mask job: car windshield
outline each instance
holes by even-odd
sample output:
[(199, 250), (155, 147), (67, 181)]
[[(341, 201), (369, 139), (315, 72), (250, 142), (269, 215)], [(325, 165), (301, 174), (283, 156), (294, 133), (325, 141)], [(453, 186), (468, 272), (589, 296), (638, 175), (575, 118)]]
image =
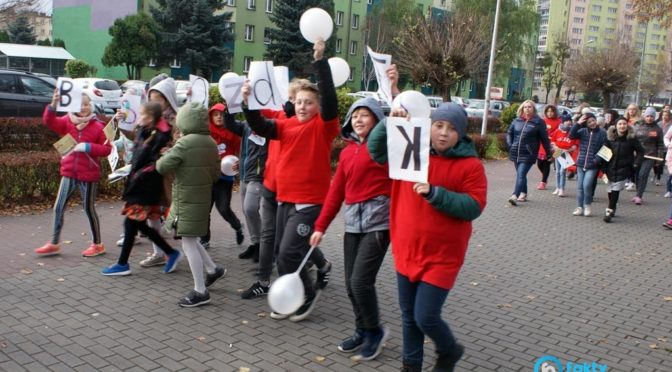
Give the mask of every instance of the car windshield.
[(484, 101), (471, 101), (469, 104), (468, 108), (479, 109), (483, 109), (484, 107)]
[(120, 88), (118, 84), (114, 81), (110, 80), (102, 80), (94, 82), (94, 87), (101, 90), (120, 90)]

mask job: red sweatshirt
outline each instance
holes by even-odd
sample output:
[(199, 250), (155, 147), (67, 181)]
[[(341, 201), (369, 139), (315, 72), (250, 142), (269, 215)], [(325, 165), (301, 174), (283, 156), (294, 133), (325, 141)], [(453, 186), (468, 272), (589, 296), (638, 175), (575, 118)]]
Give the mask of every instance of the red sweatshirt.
[[(547, 131), (549, 138), (550, 139), (551, 139), (553, 135), (561, 124), (561, 119), (556, 117), (557, 118), (544, 118), (544, 122), (546, 123)], [(540, 144), (538, 155), (538, 159), (546, 159), (546, 153), (544, 148)]]
[(381, 195), (390, 197), (391, 181), (388, 176), (388, 164), (382, 165), (373, 161), (369, 153), (367, 145), (351, 141), (340, 153), (338, 166), (319, 217), (315, 223), (315, 231), (325, 232), (328, 227), (340, 210), (343, 200), (347, 204), (353, 204), (365, 201)]
[(225, 106), (220, 103), (216, 104), (208, 111), (209, 115), (209, 128), (211, 137), (214, 139), (218, 146), (218, 151), (221, 159), (222, 158), (228, 155), (232, 155), (239, 156), (241, 141), (240, 137), (235, 134), (224, 127), (215, 125), (212, 119), (212, 115), (214, 111), (219, 111), (223, 113), (225, 110)]
[[(276, 192), (277, 186), (276, 187), (275, 171), (277, 160), (280, 154), (281, 148), (280, 142), (276, 140), (270, 140), (267, 152), (267, 158), (264, 170), (264, 179), (263, 183), (266, 188), (272, 192)], [(287, 119), (284, 110), (273, 110), (265, 109), (260, 112), (267, 119)]]
[(280, 155), (277, 159), (275, 172), (276, 190), (276, 197), (278, 201), (299, 204), (323, 204), (325, 198), (328, 191), (331, 177), (331, 147), (333, 142), (340, 130), (338, 117), (327, 122), (322, 119), (321, 114), (317, 114), (311, 119), (301, 124), (296, 116), (288, 119), (280, 119), (275, 121), (277, 136), (277, 140), (282, 143)]
[(91, 147), (89, 153), (81, 152), (71, 152), (61, 159), (60, 172), (61, 176), (67, 177), (86, 182), (97, 182), (100, 180), (101, 172), (99, 157), (105, 157), (109, 155), (112, 149), (112, 145), (107, 139), (104, 133), (104, 124), (93, 118), (80, 132), (72, 122), (67, 114), (63, 116), (58, 117), (53, 109), (48, 104), (43, 114), (43, 123), (61, 137), (69, 134), (79, 143), (90, 143)]
[(564, 149), (562, 150), (567, 150), (574, 146), (578, 148), (579, 143), (578, 139), (573, 140), (569, 138), (569, 131), (562, 131), (562, 129), (557, 129), (551, 137), (551, 142), (555, 144), (559, 148)]
[[(436, 209), (422, 196), (413, 191), (413, 182), (393, 180), (392, 184), (390, 220), (391, 230), (391, 238), (396, 270), (413, 282), (423, 281), (441, 288), (448, 289), (452, 288), (464, 260), (472, 230), (472, 221), (455, 218)], [(428, 182), (434, 186), (440, 186), (450, 191), (469, 194), (484, 210), (486, 204), (487, 182), (484, 169), (479, 159), (475, 157), (459, 158), (430, 155)]]

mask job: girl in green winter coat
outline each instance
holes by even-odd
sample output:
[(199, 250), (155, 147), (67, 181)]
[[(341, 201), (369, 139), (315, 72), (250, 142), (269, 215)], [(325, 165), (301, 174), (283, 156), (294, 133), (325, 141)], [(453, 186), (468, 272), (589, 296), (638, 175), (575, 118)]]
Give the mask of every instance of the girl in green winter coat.
[[(158, 172), (162, 174), (174, 172), (175, 176), (172, 189), (172, 202), (168, 219), (164, 225), (169, 229), (173, 229), (182, 239), (183, 250), (189, 262), (195, 284), (194, 289), (179, 301), (179, 305), (185, 307), (193, 307), (209, 303), (211, 299), (206, 288), (225, 275), (225, 269), (215, 264), (207, 252), (198, 242), (198, 237), (206, 235), (210, 210), (211, 187), (220, 175), (219, 157), (217, 147), (209, 132), (207, 109), (199, 103), (191, 102), (182, 107), (177, 115), (176, 124), (182, 135), (172, 148), (159, 159), (156, 166)], [(203, 273), (204, 266), (207, 273), (205, 279)]]

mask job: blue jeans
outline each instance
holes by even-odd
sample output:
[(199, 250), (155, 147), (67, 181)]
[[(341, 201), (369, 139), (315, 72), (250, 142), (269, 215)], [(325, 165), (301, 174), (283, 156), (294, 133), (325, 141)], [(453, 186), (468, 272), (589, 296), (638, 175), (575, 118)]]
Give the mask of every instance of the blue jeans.
[(588, 205), (592, 204), (593, 196), (593, 184), (597, 175), (598, 169), (589, 169), (585, 170), (581, 167), (577, 167), (577, 206), (582, 208)]
[[(555, 162), (556, 178), (556, 188), (564, 190), (566, 182), (566, 170), (562, 168), (560, 164), (556, 158)], [(567, 154), (566, 156), (571, 156)]]
[(669, 175), (666, 184), (666, 191), (668, 192), (672, 192), (672, 175)]
[(516, 168), (516, 181), (513, 194), (517, 197), (522, 193), (527, 194), (527, 175), (534, 163), (517, 162), (513, 164)]
[(424, 348), (424, 339), (426, 334), (433, 341), (437, 354), (441, 355), (452, 351), (456, 346), (456, 340), (447, 324), (441, 317), (441, 310), (449, 291), (424, 282), (411, 283), (407, 277), (397, 273), (399, 301), (402, 314), (403, 351), (403, 362), (413, 365), (422, 365)]

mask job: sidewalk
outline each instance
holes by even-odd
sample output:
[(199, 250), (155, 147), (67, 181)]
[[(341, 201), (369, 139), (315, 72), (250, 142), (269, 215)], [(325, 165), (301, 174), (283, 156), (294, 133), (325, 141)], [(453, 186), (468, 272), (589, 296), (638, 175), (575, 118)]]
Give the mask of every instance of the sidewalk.
[[(60, 257), (35, 258), (32, 250), (50, 239), (51, 213), (17, 217), (0, 217), (0, 253), (5, 260), (0, 270), (0, 370), (155, 371), (398, 371), (401, 363), (401, 330), (392, 257), (388, 256), (378, 277), (379, 301), (383, 320), (392, 334), (378, 361), (354, 363), (335, 346), (353, 332), (353, 316), (342, 278), (342, 221), (335, 221), (321, 247), (334, 265), (332, 277), (313, 314), (302, 323), (269, 319), (266, 299), (241, 300), (238, 293), (253, 283), (256, 266), (250, 261), (236, 258), (249, 242), (237, 247), (233, 230), (218, 216), (213, 214), (213, 258), (228, 269), (227, 277), (213, 285), (210, 305), (193, 309), (179, 308), (176, 301), (193, 286), (186, 259), (173, 274), (163, 274), (160, 267), (142, 269), (137, 263), (152, 249), (146, 240), (135, 248), (130, 260), (133, 274), (127, 277), (104, 277), (98, 272), (116, 259), (120, 249), (114, 245), (122, 230), (121, 203), (98, 204), (107, 255), (84, 259), (79, 253), (89, 245), (89, 226), (79, 205), (66, 214), (62, 248)], [(506, 201), (513, 186), (513, 167), (506, 161), (486, 163), (489, 182), (489, 203), (483, 215), (476, 222), (466, 263), (445, 305), (444, 316), (467, 351), (458, 371), (532, 371), (537, 358), (550, 354), (563, 362), (607, 364), (609, 371), (668, 371), (672, 369), (672, 255), (669, 241), (672, 232), (662, 229), (671, 200), (662, 198), (664, 187), (649, 186), (642, 207), (629, 203), (633, 193), (623, 192), (615, 221), (606, 225), (601, 218), (607, 201), (603, 185), (598, 186), (593, 217), (573, 217), (575, 182), (568, 181), (569, 196), (563, 199), (535, 189), (540, 174), (535, 168), (529, 173), (530, 201), (511, 208)], [(428, 339), (425, 357), (427, 371), (434, 363), (433, 347)], [(240, 198), (236, 192), (232, 204), (241, 221)], [(167, 240), (178, 247), (179, 241)]]

